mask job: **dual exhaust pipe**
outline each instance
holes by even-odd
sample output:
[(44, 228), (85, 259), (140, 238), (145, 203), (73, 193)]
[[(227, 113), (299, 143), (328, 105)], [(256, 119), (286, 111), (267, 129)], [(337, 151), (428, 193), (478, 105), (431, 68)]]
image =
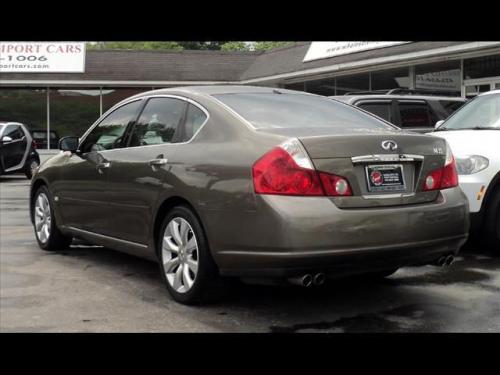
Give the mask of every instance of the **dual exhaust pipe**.
[(436, 262), (435, 264), (438, 266), (442, 267), (449, 266), (453, 263), (455, 259), (453, 255), (444, 255), (446, 256), (441, 256)]
[(320, 272), (313, 275), (311, 274), (307, 274), (290, 278), (288, 280), (291, 284), (306, 287), (310, 287), (313, 285), (318, 286), (322, 285), (326, 281), (326, 277), (324, 273)]
[[(295, 285), (306, 287), (310, 287), (313, 285), (318, 286), (323, 285), (326, 280), (326, 275), (321, 272), (313, 275), (311, 274), (306, 274), (299, 276), (288, 278), (288, 282)], [(449, 266), (453, 263), (455, 259), (453, 255), (443, 255), (434, 263), (438, 266), (443, 267)]]

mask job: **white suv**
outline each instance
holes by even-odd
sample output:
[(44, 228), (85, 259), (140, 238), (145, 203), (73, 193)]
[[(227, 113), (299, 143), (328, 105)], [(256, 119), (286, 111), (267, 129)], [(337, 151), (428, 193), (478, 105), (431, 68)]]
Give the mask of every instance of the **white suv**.
[(452, 150), (456, 160), (460, 186), (468, 198), (471, 216), (471, 234), (478, 237), (487, 247), (500, 253), (500, 97), (500, 90), (495, 90), (480, 95), (466, 104), (445, 121), (437, 123), (435, 131), (429, 134), (441, 137), (447, 140)]

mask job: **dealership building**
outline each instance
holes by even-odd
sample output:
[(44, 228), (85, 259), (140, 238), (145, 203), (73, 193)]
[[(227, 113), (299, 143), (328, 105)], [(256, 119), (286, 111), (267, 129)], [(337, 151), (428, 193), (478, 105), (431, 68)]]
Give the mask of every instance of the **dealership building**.
[(0, 42), (0, 121), (15, 121), (25, 123), (30, 129), (47, 132), (56, 131), (58, 136), (80, 135), (103, 113), (119, 101), (134, 94), (153, 89), (189, 85), (239, 84), (280, 87), (325, 95), (339, 95), (359, 91), (385, 90), (398, 88), (417, 89), (428, 89), (450, 96), (473, 97), (479, 93), (500, 87), (500, 42), (299, 42), (283, 48), (268, 51), (238, 52), (205, 50), (201, 51), (85, 50), (83, 42), (69, 48), (66, 43), (50, 43), (51, 49), (44, 43), (33, 43), (46, 46), (18, 47), (28, 43)]

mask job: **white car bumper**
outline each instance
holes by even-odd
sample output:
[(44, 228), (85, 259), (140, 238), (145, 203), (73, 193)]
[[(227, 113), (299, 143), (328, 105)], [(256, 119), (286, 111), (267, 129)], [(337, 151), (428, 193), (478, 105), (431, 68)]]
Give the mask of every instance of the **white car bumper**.
[(467, 197), (469, 202), (469, 207), (470, 213), (476, 213), (480, 211), (482, 203), (492, 177), (489, 174), (491, 173), (482, 173), (486, 171), (480, 171), (482, 172), (470, 175), (459, 175), (459, 185), (462, 190)]

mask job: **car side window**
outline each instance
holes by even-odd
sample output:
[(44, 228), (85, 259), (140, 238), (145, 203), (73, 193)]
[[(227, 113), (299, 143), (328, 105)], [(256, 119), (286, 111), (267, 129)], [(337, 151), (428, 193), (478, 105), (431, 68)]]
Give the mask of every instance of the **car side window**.
[(96, 151), (110, 150), (111, 149), (125, 147), (125, 131), (128, 125), (135, 120), (142, 102), (141, 99), (133, 102), (123, 105), (111, 113), (98, 124), (85, 139), (80, 150), (84, 153)]
[(185, 135), (184, 133), (183, 141), (186, 142), (190, 140), (197, 132), (207, 119), (207, 115), (201, 109), (196, 106), (192, 104), (188, 104), (188, 106), (184, 128)]
[(383, 102), (369, 102), (361, 103), (357, 106), (389, 122), (393, 121), (391, 114), (391, 107), (392, 105), (390, 101)]
[(139, 119), (133, 129), (129, 145), (131, 147), (160, 144), (177, 142), (176, 135), (184, 118), (187, 103), (183, 100), (172, 98), (163, 98), (151, 98), (147, 103)]
[(399, 115), (399, 122), (398, 126), (405, 128), (410, 127), (433, 127), (437, 120), (431, 111), (427, 103), (423, 101), (402, 101), (398, 101)]
[(3, 136), (5, 137), (5, 136), (9, 137), (13, 140), (17, 140), (21, 139), (24, 135), (24, 133), (19, 125), (8, 125), (4, 132)]

